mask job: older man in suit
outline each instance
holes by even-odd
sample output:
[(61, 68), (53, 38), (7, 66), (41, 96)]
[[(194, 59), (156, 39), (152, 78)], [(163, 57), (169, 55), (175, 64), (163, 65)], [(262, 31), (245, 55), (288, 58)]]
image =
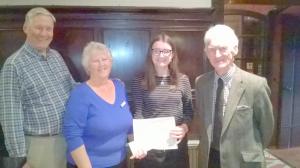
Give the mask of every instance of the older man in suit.
[(208, 30), (205, 34), (204, 40), (205, 46), (205, 52), (214, 70), (198, 77), (197, 77), (195, 86), (196, 92), (196, 107), (199, 111), (201, 120), (200, 147), (199, 163), (201, 168), (258, 168), (265, 167), (265, 160), (263, 151), (267, 146), (272, 136), (274, 121), (272, 109), (272, 105), (270, 101), (270, 91), (266, 79), (242, 70), (234, 64), (234, 57), (238, 52), (238, 38), (232, 29), (225, 25), (215, 25)]

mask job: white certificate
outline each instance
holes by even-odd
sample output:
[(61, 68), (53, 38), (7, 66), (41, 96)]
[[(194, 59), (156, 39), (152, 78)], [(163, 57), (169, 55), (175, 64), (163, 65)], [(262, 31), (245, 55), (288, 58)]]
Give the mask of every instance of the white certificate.
[(178, 143), (176, 139), (171, 137), (170, 134), (170, 130), (175, 128), (176, 126), (174, 117), (160, 117), (162, 118), (141, 119), (135, 119), (134, 118), (133, 123), (134, 143), (141, 147), (145, 150), (147, 151), (153, 149), (165, 150), (172, 149), (177, 149), (177, 143)]

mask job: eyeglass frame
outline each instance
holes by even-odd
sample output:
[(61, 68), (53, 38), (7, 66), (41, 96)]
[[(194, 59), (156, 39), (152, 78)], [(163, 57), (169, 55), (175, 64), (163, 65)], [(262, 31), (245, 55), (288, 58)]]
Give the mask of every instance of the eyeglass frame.
[(156, 56), (160, 56), (162, 52), (163, 57), (164, 56), (170, 56), (172, 54), (173, 50), (171, 49), (164, 49), (152, 48), (151, 50), (152, 54)]

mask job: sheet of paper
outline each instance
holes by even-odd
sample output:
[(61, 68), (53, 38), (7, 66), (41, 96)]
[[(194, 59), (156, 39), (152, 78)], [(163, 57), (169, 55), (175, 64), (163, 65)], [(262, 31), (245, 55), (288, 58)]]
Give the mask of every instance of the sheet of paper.
[(161, 118), (141, 119), (134, 119), (133, 122), (134, 142), (138, 147), (142, 147), (143, 149), (147, 151), (153, 149), (167, 150), (170, 149), (177, 149), (177, 143), (178, 143), (176, 139), (171, 137), (170, 134), (170, 130), (174, 128), (176, 126), (174, 117), (159, 117)]

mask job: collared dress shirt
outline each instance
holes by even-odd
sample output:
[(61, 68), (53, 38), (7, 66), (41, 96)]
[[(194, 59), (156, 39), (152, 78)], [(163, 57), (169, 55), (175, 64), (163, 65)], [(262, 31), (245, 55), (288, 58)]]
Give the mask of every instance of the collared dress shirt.
[(215, 111), (214, 106), (215, 108), (216, 96), (216, 92), (218, 83), (218, 79), (221, 78), (223, 80), (224, 84), (224, 98), (223, 111), (222, 115), (224, 118), (225, 113), (225, 109), (227, 104), (229, 93), (230, 91), (232, 78), (235, 71), (236, 66), (234, 63), (233, 65), (229, 70), (228, 72), (221, 76), (215, 73), (214, 85), (213, 90), (214, 90), (213, 99), (213, 111)]
[(7, 59), (2, 68), (0, 76), (0, 119), (5, 138), (5, 144), (10, 157), (26, 157), (25, 135), (51, 135), (60, 134), (62, 131), (62, 119), (65, 108), (65, 104), (72, 88), (75, 83), (64, 61), (59, 53), (51, 48), (47, 50), (46, 56), (39, 54), (37, 50), (33, 48), (26, 42), (22, 47)]

